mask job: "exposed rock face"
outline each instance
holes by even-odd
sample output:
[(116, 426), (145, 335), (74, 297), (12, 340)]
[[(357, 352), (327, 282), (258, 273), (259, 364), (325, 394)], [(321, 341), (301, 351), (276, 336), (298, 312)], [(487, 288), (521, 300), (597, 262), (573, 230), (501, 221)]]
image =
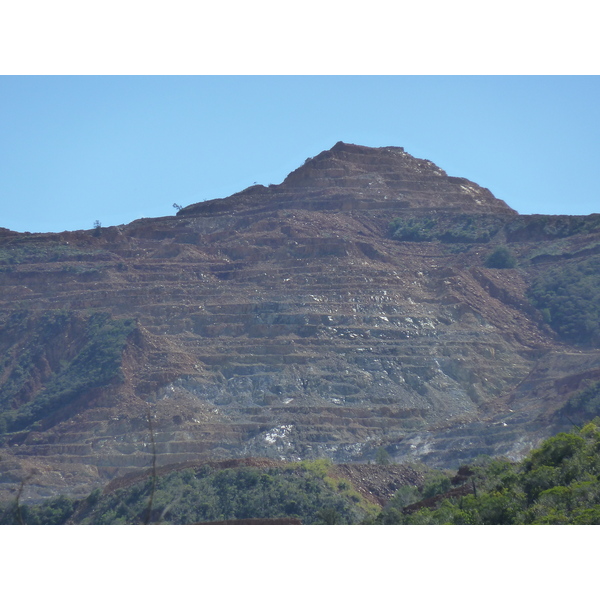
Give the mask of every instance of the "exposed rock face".
[(428, 160), (416, 159), (399, 147), (371, 148), (338, 142), (332, 149), (306, 161), (304, 165), (288, 175), (282, 184), (269, 186), (255, 185), (225, 200), (221, 199), (195, 204), (181, 210), (179, 215), (238, 213), (263, 210), (267, 207), (272, 210), (290, 208), (327, 211), (338, 210), (362, 210), (392, 208), (396, 210), (435, 210), (469, 212), (516, 213), (503, 202), (495, 198), (490, 191), (466, 179), (447, 176), (444, 171)]
[[(99, 231), (22, 235), (0, 229), (0, 345), (5, 358), (0, 374), (4, 428), (0, 482), (5, 497), (12, 497), (25, 477), (24, 500), (60, 492), (82, 494), (114, 477), (151, 464), (153, 439), (159, 466), (185, 460), (221, 460), (251, 456), (290, 460), (328, 456), (338, 462), (368, 462), (382, 445), (395, 462), (421, 460), (437, 466), (455, 466), (482, 453), (519, 457), (541, 438), (570, 425), (555, 414), (573, 391), (600, 377), (600, 351), (562, 345), (525, 296), (532, 277), (546, 266), (540, 256), (577, 260), (578, 252), (596, 252), (598, 233), (583, 232), (562, 243), (518, 234), (536, 227), (536, 217), (521, 217), (490, 192), (465, 179), (450, 177), (429, 161), (415, 159), (400, 148), (369, 148), (339, 143), (293, 172), (279, 186), (255, 186), (230, 197), (188, 206), (175, 217), (145, 219)], [(519, 268), (486, 269), (485, 257), (498, 245), (508, 245), (519, 261)], [(390, 221), (407, 218), (409, 236), (428, 235), (425, 242), (390, 237)], [(413, 221), (426, 217), (424, 234)]]

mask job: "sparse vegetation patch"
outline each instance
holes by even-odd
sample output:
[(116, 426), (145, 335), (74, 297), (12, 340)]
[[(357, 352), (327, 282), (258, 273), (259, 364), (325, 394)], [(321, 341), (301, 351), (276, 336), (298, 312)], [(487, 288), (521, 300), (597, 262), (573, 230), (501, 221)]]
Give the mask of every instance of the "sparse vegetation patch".
[(600, 345), (600, 257), (592, 257), (578, 262), (558, 266), (547, 271), (534, 280), (528, 292), (530, 300), (541, 312), (547, 323), (566, 341), (577, 344), (595, 346)]
[(437, 217), (430, 216), (412, 217), (399, 217), (390, 222), (390, 236), (399, 241), (422, 242), (438, 241), (445, 243), (488, 243), (501, 228), (506, 219), (495, 215), (471, 215), (467, 214), (455, 215), (444, 214)]
[[(39, 389), (35, 390), (35, 382), (43, 378), (43, 366), (56, 350), (55, 345), (61, 343), (60, 336), (76, 326), (77, 316), (69, 311), (50, 311), (43, 314), (37, 323), (32, 325), (33, 316), (26, 312), (13, 316), (4, 329), (18, 328), (30, 339), (25, 352), (17, 353), (15, 361), (5, 360), (5, 382), (0, 391), (0, 433), (19, 431), (31, 427), (37, 422), (48, 417), (51, 413), (66, 406), (81, 394), (108, 383), (119, 376), (122, 351), (127, 338), (135, 328), (134, 319), (114, 320), (106, 313), (92, 313), (85, 323), (81, 349), (72, 357), (66, 353), (51, 376)], [(26, 333), (33, 326), (33, 332)], [(21, 401), (15, 404), (15, 397)]]

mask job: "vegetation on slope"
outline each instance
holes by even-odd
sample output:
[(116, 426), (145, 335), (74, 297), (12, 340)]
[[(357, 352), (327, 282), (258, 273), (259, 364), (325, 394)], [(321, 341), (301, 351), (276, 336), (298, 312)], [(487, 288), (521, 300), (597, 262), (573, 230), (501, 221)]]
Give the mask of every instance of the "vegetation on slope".
[(547, 440), (524, 460), (515, 464), (503, 459), (482, 459), (467, 470), (470, 475), (467, 482), (461, 482), (461, 490), (470, 492), (452, 495), (451, 491), (431, 499), (432, 507), (414, 503), (415, 498), (424, 500), (423, 491), (414, 489), (411, 497), (404, 488), (399, 490), (374, 522), (385, 524), (471, 524), (496, 525), (519, 524), (600, 524), (600, 417), (581, 428), (569, 433), (561, 433)]
[(506, 225), (505, 230), (508, 241), (548, 240), (565, 238), (577, 235), (584, 235), (600, 231), (600, 214), (594, 214), (585, 216), (555, 215), (520, 215)]
[(496, 248), (493, 252), (488, 255), (483, 265), (489, 268), (499, 269), (514, 268), (517, 263), (516, 259), (509, 249), (503, 246), (501, 246)]
[[(585, 237), (577, 252), (555, 254), (551, 249), (561, 240), (575, 236), (597, 235), (600, 230), (600, 215), (578, 216), (523, 215), (508, 219), (497, 215), (460, 215), (415, 216), (394, 218), (389, 225), (389, 234), (392, 239), (411, 242), (439, 242), (455, 244), (459, 250), (465, 244), (488, 244), (498, 233), (505, 238), (509, 246), (498, 246), (485, 257), (484, 266), (497, 269), (514, 268), (518, 263), (511, 249), (513, 243), (537, 241), (542, 243), (531, 260), (548, 256), (558, 261), (557, 265), (544, 271), (535, 278), (527, 292), (531, 303), (540, 310), (545, 320), (564, 342), (595, 347), (600, 346), (600, 256), (584, 256), (598, 251), (597, 243)], [(550, 254), (543, 255), (544, 249)]]
[(354, 489), (349, 481), (328, 477), (332, 464), (323, 459), (268, 468), (245, 467), (216, 469), (208, 465), (171, 472), (153, 481), (152, 477), (106, 494), (97, 489), (87, 499), (75, 501), (61, 496), (37, 506), (19, 506), (17, 502), (0, 509), (0, 523), (61, 524), (65, 523), (96, 524), (124, 524), (159, 523), (182, 524), (239, 519), (297, 518), (308, 524), (600, 524), (600, 417), (581, 428), (549, 438), (520, 463), (483, 457), (471, 465), (461, 467), (456, 475), (446, 471), (430, 470), (420, 487), (402, 485), (382, 510), (366, 502)]
[(31, 263), (59, 262), (68, 261), (91, 261), (106, 260), (108, 256), (105, 251), (92, 248), (82, 248), (76, 245), (70, 245), (49, 240), (32, 240), (25, 237), (15, 237), (7, 240), (0, 248), (0, 265), (15, 265)]
[(495, 215), (469, 214), (455, 215), (424, 216), (414, 217), (399, 217), (390, 222), (390, 236), (398, 241), (425, 242), (438, 241), (446, 243), (487, 243), (501, 228), (506, 221), (505, 217)]
[(304, 524), (357, 524), (376, 514), (378, 508), (366, 502), (346, 480), (330, 478), (327, 473), (332, 465), (327, 460), (318, 459), (277, 468), (245, 467), (218, 469), (206, 466), (175, 471), (157, 478), (153, 493), (153, 480), (150, 478), (105, 495), (98, 489), (85, 500), (74, 502), (64, 497), (36, 506), (6, 506), (0, 513), (0, 523), (38, 523), (61, 524), (70, 519), (77, 524), (138, 524), (147, 523), (186, 524), (237, 519), (299, 518)]
[(584, 389), (574, 394), (560, 410), (558, 414), (567, 416), (573, 423), (584, 423), (600, 414), (600, 380), (590, 385)]
[(529, 291), (529, 296), (532, 302), (541, 312), (548, 324), (567, 342), (598, 347), (600, 343), (600, 257), (596, 256), (550, 269), (538, 277), (532, 284)]
[[(63, 409), (82, 394), (106, 384), (119, 376), (122, 352), (127, 338), (135, 327), (134, 319), (114, 320), (106, 313), (91, 313), (81, 326), (75, 314), (71, 310), (47, 311), (37, 320), (26, 311), (13, 314), (7, 323), (0, 327), (0, 337), (16, 340), (18, 347), (28, 338), (25, 350), (5, 348), (4, 362), (0, 364), (0, 371), (3, 381), (0, 391), (0, 433), (14, 432), (30, 428), (59, 409)], [(83, 328), (80, 347), (72, 357), (66, 350), (61, 354), (59, 349), (66, 334), (79, 326)], [(40, 382), (48, 370), (50, 370), (47, 381)], [(57, 363), (52, 370), (51, 362)]]

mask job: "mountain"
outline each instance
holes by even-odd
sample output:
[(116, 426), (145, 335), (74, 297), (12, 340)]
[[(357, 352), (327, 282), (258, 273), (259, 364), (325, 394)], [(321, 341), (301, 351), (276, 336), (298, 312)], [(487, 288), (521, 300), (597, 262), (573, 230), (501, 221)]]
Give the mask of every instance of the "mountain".
[(23, 234), (0, 228), (0, 499), (13, 497), (23, 481), (22, 500), (30, 501), (63, 493), (79, 495), (137, 469), (180, 462), (257, 457), (290, 461), (323, 457), (346, 463), (374, 461), (383, 449), (394, 463), (421, 461), (435, 467), (455, 467), (481, 454), (519, 459), (543, 439), (597, 414), (600, 374), (600, 215), (580, 216), (520, 215), (488, 190), (395, 147), (369, 148), (340, 142), (295, 170), (279, 185), (253, 186), (236, 194), (182, 208), (175, 216), (138, 220), (126, 225), (52, 234)]

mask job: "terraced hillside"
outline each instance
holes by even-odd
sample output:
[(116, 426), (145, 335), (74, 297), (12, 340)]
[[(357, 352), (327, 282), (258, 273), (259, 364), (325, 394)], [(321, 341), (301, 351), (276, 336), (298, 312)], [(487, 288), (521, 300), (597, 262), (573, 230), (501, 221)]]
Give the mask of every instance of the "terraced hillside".
[[(123, 226), (54, 234), (23, 234), (0, 229), (0, 434), (0, 491), (11, 498), (24, 480), (23, 500), (61, 493), (82, 494), (114, 477), (151, 464), (154, 451), (159, 465), (192, 460), (220, 460), (253, 456), (291, 460), (328, 456), (337, 462), (372, 462), (382, 446), (394, 462), (423, 461), (435, 466), (455, 466), (482, 453), (519, 457), (545, 436), (568, 427), (577, 416), (564, 408), (573, 394), (600, 380), (600, 352), (587, 315), (588, 338), (568, 336), (552, 319), (553, 303), (547, 276), (559, 268), (587, 274), (600, 250), (600, 217), (520, 216), (488, 191), (467, 180), (450, 176), (428, 161), (415, 159), (400, 148), (369, 148), (340, 143), (308, 161), (277, 186), (255, 186), (230, 197), (188, 206), (172, 217), (139, 220)], [(489, 257), (501, 248), (513, 262), (496, 264)], [(566, 294), (578, 277), (565, 277)], [(595, 304), (583, 303), (578, 314)]]

